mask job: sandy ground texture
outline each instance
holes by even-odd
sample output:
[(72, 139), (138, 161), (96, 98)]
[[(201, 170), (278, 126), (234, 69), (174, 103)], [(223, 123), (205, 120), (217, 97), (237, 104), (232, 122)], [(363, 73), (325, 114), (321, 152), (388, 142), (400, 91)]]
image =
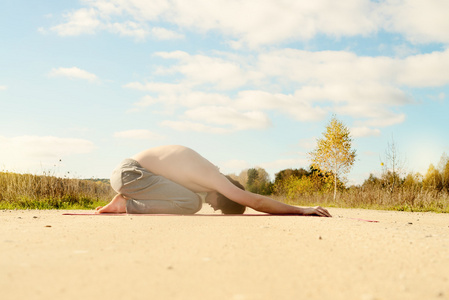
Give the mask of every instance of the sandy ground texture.
[[(449, 299), (449, 215), (429, 213), (412, 213), (348, 209), (329, 209), (335, 218), (288, 216), (73, 216), (62, 215), (68, 211), (0, 211), (0, 299), (229, 299), (233, 300), (258, 299)], [(380, 221), (376, 223), (360, 221), (352, 218), (370, 219)], [(204, 207), (200, 213), (212, 213), (209, 207)]]

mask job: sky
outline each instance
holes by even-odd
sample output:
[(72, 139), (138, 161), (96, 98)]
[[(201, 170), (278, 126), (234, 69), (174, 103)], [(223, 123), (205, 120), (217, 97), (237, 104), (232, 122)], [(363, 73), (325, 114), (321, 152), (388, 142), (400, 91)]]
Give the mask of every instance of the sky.
[(333, 114), (350, 129), (357, 158), (347, 178), (349, 184), (361, 184), (371, 173), (379, 175), (388, 145), (393, 142), (404, 163), (404, 172), (426, 172), (430, 164), (437, 165), (443, 153), (449, 153), (448, 105), (449, 89), (449, 0), (322, 0), (308, 1), (286, 0), (73, 0), (47, 1), (3, 0), (0, 4), (0, 171), (40, 174), (44, 173), (76, 178), (108, 178), (112, 170), (121, 160), (147, 148), (173, 144), (185, 145), (195, 150), (219, 167), (222, 172), (239, 174), (244, 168), (263, 167), (273, 179), (275, 173), (288, 168), (308, 168), (310, 164), (308, 153), (313, 150)]

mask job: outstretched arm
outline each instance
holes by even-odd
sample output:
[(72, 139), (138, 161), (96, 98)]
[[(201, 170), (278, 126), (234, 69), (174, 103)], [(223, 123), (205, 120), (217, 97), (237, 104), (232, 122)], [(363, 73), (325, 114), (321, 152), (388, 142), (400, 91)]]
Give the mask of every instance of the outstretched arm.
[(236, 202), (254, 209), (258, 211), (273, 214), (286, 214), (297, 215), (312, 216), (331, 217), (331, 214), (325, 209), (321, 207), (305, 208), (290, 205), (283, 203), (262, 195), (256, 194), (238, 189), (230, 191), (226, 191), (228, 194), (227, 195), (223, 193), (223, 195)]
[(310, 208), (302, 208), (285, 204), (268, 197), (242, 190), (231, 183), (224, 175), (219, 172), (218, 168), (213, 165), (205, 159), (199, 160), (189, 168), (184, 168), (189, 171), (189, 177), (191, 181), (207, 190), (219, 192), (229, 199), (234, 201), (242, 205), (249, 207), (258, 211), (273, 214), (311, 215), (327, 217), (332, 217), (326, 209), (320, 207)]
[(321, 207), (307, 208), (303, 208), (286, 204), (275, 200), (265, 196), (242, 190), (232, 184), (227, 178), (220, 174), (217, 176), (213, 176), (209, 177), (209, 182), (213, 182), (213, 189), (222, 194), (229, 199), (258, 211), (273, 214), (282, 214), (301, 215), (314, 216), (331, 217), (330, 213), (325, 209)]

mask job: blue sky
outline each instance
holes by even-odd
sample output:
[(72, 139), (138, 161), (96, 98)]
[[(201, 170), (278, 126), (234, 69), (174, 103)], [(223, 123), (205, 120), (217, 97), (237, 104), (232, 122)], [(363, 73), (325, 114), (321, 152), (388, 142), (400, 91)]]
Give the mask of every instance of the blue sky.
[(193, 148), (227, 173), (237, 173), (249, 167), (263, 167), (271, 175), (285, 168), (308, 168), (310, 153), (333, 113), (351, 130), (358, 157), (348, 178), (350, 183), (361, 183), (372, 173), (381, 173), (380, 163), (392, 138), (405, 162), (404, 172), (425, 172), (431, 163), (437, 165), (442, 154), (449, 152), (448, 114), (449, 76), (449, 20), (446, 16), (449, 6), (447, 0), (387, 0), (383, 1), (343, 0), (292, 1), (264, 0), (255, 1), (215, 0), (119, 0), (43, 1), (6, 0), (0, 4), (0, 170), (36, 173), (51, 172), (57, 175), (81, 178), (107, 178), (114, 166), (123, 159), (147, 148), (165, 144), (181, 144)]

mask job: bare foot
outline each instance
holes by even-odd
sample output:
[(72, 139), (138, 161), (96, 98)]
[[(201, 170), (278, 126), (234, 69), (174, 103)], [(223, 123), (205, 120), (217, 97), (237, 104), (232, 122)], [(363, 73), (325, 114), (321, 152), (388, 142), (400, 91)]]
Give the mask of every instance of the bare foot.
[(96, 212), (97, 214), (106, 213), (126, 213), (126, 200), (121, 194), (117, 194), (111, 201), (110, 203), (103, 207), (98, 207), (96, 208)]

